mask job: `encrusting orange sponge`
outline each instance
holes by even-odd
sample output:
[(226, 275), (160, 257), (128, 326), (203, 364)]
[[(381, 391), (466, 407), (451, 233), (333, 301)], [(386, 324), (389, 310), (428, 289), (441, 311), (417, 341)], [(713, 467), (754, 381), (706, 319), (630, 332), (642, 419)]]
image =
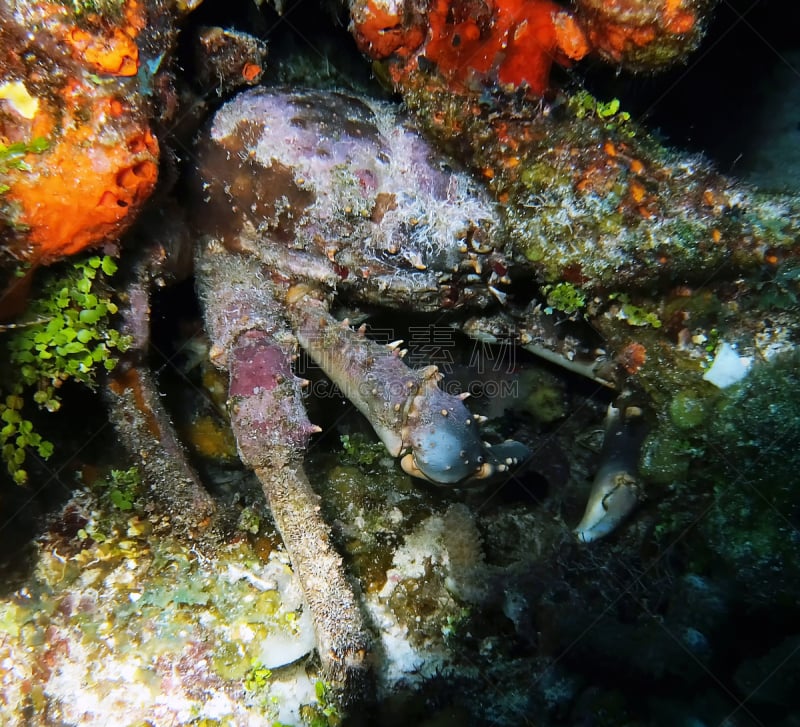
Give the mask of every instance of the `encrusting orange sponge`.
[[(0, 58), (10, 79), (0, 95), (0, 145), (30, 150), (17, 163), (2, 168), (0, 204), (0, 251), (5, 259), (45, 264), (117, 238), (128, 227), (156, 185), (160, 149), (147, 121), (147, 103), (137, 77), (141, 65), (138, 40), (146, 25), (146, 7), (138, 0), (125, 0), (118, 15), (91, 13), (79, 15), (64, 5), (22, 0), (8, 19), (9, 28), (20, 31), (0, 35)], [(56, 41), (69, 52), (51, 57), (46, 53), (25, 53), (14, 44), (18, 38), (47, 49)]]
[(362, 50), (374, 58), (409, 59), (405, 66), (396, 63), (391, 69), (397, 80), (423, 66), (435, 65), (438, 72), (456, 90), (470, 86), (476, 79), (487, 78), (506, 86), (527, 86), (534, 94), (542, 94), (547, 87), (550, 69), (553, 61), (566, 64), (585, 55), (589, 47), (582, 30), (568, 11), (551, 0), (434, 0), (424, 18), (396, 0), (355, 0), (351, 7), (353, 33)]
[(138, 71), (138, 47), (132, 38), (119, 28), (113, 28), (102, 35), (95, 35), (77, 27), (71, 29), (66, 35), (66, 39), (76, 57), (81, 57), (97, 72), (111, 75), (128, 76), (134, 76)]
[(19, 175), (7, 195), (7, 200), (19, 208), (14, 223), (27, 228), (26, 243), (30, 246), (33, 260), (45, 262), (76, 253), (89, 246), (113, 237), (122, 231), (126, 217), (148, 197), (155, 185), (158, 173), (158, 144), (148, 130), (135, 129), (131, 136), (118, 145), (107, 145), (86, 143), (91, 135), (91, 128), (81, 127), (64, 135), (31, 173)]
[(669, 64), (684, 57), (698, 45), (704, 29), (703, 20), (715, 0), (576, 0), (576, 11), (579, 15), (594, 52), (610, 61), (621, 64), (630, 70), (652, 70)]

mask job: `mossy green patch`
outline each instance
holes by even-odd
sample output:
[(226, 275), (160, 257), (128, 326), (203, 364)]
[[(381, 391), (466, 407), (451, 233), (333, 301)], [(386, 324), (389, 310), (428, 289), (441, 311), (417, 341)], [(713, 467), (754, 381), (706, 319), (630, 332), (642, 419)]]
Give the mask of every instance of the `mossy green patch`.
[(621, 104), (618, 98), (614, 98), (604, 102), (597, 99), (586, 91), (580, 91), (570, 98), (567, 108), (579, 119), (595, 117), (605, 122), (605, 126), (608, 131), (613, 131), (632, 138), (636, 132), (629, 112), (621, 110)]
[(556, 166), (545, 161), (534, 161), (529, 163), (526, 163), (519, 175), (520, 181), (529, 192), (536, 192), (545, 190), (558, 180), (565, 181), (564, 172), (559, 170)]
[(244, 685), (247, 690), (254, 691), (265, 688), (272, 676), (272, 671), (264, 666), (257, 660), (252, 660), (250, 667), (244, 676)]
[(336, 698), (334, 690), (325, 681), (319, 680), (314, 683), (317, 704), (303, 705), (300, 709), (300, 715), (304, 725), (311, 727), (339, 727), (343, 721), (341, 706)]
[(342, 461), (347, 464), (351, 464), (367, 470), (388, 457), (386, 449), (382, 443), (363, 434), (357, 432), (351, 435), (341, 435), (340, 439), (344, 452), (342, 456)]
[(246, 650), (240, 642), (222, 642), (217, 646), (212, 657), (212, 665), (214, 672), (224, 679), (230, 681), (243, 680), (252, 668), (252, 664), (247, 658)]
[(637, 327), (644, 326), (648, 326), (654, 328), (660, 328), (662, 323), (657, 314), (642, 307), (632, 303), (627, 293), (613, 293), (609, 295), (609, 300), (617, 301), (620, 305), (617, 314), (617, 318), (626, 321), (629, 325)]
[(661, 426), (647, 440), (644, 446), (640, 467), (644, 476), (653, 483), (665, 485), (684, 480), (688, 477), (691, 458), (691, 446), (684, 436), (671, 427), (667, 426)]
[(107, 487), (109, 500), (114, 507), (124, 512), (132, 509), (136, 496), (140, 493), (142, 485), (138, 468), (134, 466), (126, 470), (122, 470), (112, 469), (105, 483)]
[(116, 19), (121, 17), (124, 4), (124, 0), (58, 0), (60, 4), (71, 10), (76, 17), (84, 17), (90, 14), (99, 15), (108, 19)]
[(755, 290), (759, 293), (758, 301), (759, 307), (768, 310), (784, 310), (795, 311), (800, 305), (800, 261), (791, 259), (781, 263), (775, 268), (774, 273), (765, 280), (755, 284)]
[(797, 487), (797, 474), (800, 469), (800, 351), (792, 350), (770, 361), (756, 364), (744, 380), (721, 393), (709, 413), (705, 466), (707, 487), (711, 488), (713, 500), (698, 525), (702, 536), (716, 559), (717, 567), (727, 571), (751, 602), (772, 603), (778, 600), (796, 600), (800, 591), (800, 545), (795, 524), (800, 516), (800, 494)]
[(586, 305), (586, 296), (582, 290), (571, 283), (566, 282), (562, 282), (554, 285), (547, 285), (542, 289), (546, 297), (547, 303), (551, 310), (547, 311), (549, 314), (553, 309), (563, 311), (564, 313), (571, 314), (582, 310)]
[(521, 371), (519, 381), (522, 395), (515, 408), (525, 411), (539, 424), (550, 424), (566, 416), (568, 412), (567, 399), (562, 380), (543, 368), (535, 367)]
[[(31, 154), (41, 154), (49, 148), (49, 141), (43, 137), (38, 137), (29, 142), (18, 142), (7, 145), (0, 143), (0, 174), (6, 174), (11, 170), (26, 171), (30, 171), (31, 167), (25, 160), (26, 155)], [(0, 183), (0, 195), (6, 192), (11, 188), (8, 184)]]
[(698, 396), (693, 392), (685, 390), (677, 393), (670, 404), (670, 418), (672, 422), (678, 429), (687, 430), (698, 428), (705, 421), (707, 410), (707, 406), (706, 402), (703, 398)]

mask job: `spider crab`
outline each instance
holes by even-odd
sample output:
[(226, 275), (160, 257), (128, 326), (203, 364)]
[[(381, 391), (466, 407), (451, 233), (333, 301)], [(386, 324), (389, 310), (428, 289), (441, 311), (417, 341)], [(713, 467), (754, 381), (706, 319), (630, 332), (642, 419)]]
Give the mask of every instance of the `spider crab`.
[[(435, 365), (413, 370), (404, 363), (401, 342), (379, 344), (330, 313), (337, 298), (420, 313), (477, 314), (465, 329), (484, 339), (494, 334), (482, 311), (509, 305), (507, 289), (514, 274), (511, 245), (505, 237), (493, 202), (473, 178), (436, 152), (401, 116), (396, 106), (340, 93), (259, 89), (242, 93), (220, 109), (199, 144), (194, 182), (197, 239), (194, 268), (214, 365), (229, 372), (228, 409), (241, 460), (257, 474), (314, 616), (322, 664), (348, 694), (365, 675), (370, 638), (302, 465), (308, 441), (319, 428), (310, 423), (303, 404), (303, 382), (291, 368), (301, 346), (364, 416), (407, 474), (442, 485), (464, 488), (509, 476), (530, 457), (528, 447), (518, 441), (486, 442), (480, 432), (481, 417), (468, 411), (463, 395), (448, 394), (438, 386), (442, 376)], [(131, 355), (106, 389), (112, 417), (128, 448), (139, 453), (148, 481), (164, 482), (174, 526), (200, 539), (220, 525), (220, 511), (197, 479), (158, 400), (157, 387), (142, 361)], [(632, 406), (625, 417), (613, 410), (608, 422), (613, 432), (578, 536), (589, 541), (610, 532), (633, 507), (638, 495), (635, 473), (641, 428)], [(615, 366), (531, 307), (517, 310), (517, 341), (608, 386), (615, 384)], [(123, 325), (140, 353), (148, 347), (148, 288), (164, 275), (165, 251), (156, 245), (137, 267), (127, 291)]]

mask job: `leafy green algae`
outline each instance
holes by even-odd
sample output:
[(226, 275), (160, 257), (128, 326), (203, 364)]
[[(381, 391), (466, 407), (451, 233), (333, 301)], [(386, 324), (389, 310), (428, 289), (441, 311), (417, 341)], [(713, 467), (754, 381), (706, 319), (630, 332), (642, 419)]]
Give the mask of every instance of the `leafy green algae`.
[[(49, 140), (43, 137), (38, 137), (29, 142), (20, 142), (9, 144), (0, 143), (0, 175), (6, 174), (11, 169), (22, 171), (30, 171), (31, 167), (25, 160), (25, 156), (31, 153), (40, 154), (46, 151), (49, 147)], [(0, 183), (0, 194), (7, 192), (11, 188), (8, 184)], [(4, 221), (2, 213), (0, 213), (0, 221)]]
[(61, 268), (48, 270), (28, 308), (26, 319), (18, 323), (0, 339), (2, 358), (2, 383), (0, 387), (0, 453), (12, 478), (19, 484), (27, 482), (26, 449), (32, 449), (45, 460), (54, 452), (52, 443), (43, 439), (24, 410), (31, 406), (51, 412), (60, 409), (62, 401), (59, 390), (66, 381), (76, 381), (93, 389), (99, 370), (112, 371), (116, 364), (116, 354), (127, 349), (130, 340), (112, 327), (111, 320), (117, 310), (108, 281), (118, 268), (110, 256), (94, 255), (65, 263)]
[(543, 287), (542, 291), (546, 296), (547, 303), (550, 308), (569, 314), (575, 313), (585, 308), (587, 302), (585, 294), (579, 288), (572, 284), (567, 282), (562, 282), (554, 285), (547, 285)]

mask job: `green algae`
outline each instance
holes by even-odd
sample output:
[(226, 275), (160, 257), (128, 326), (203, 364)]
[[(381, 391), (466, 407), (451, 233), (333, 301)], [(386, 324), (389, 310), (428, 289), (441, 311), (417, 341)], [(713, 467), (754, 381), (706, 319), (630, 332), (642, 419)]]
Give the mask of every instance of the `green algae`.
[(259, 660), (253, 658), (250, 667), (244, 676), (244, 683), (245, 689), (252, 691), (264, 689), (268, 684), (273, 674), (271, 670), (263, 666)]
[(585, 90), (580, 90), (570, 97), (567, 105), (570, 111), (579, 119), (595, 117), (605, 122), (604, 128), (608, 131), (618, 132), (624, 136), (631, 138), (637, 134), (629, 112), (621, 110), (621, 102), (616, 97), (606, 101), (599, 100)]
[(143, 487), (138, 467), (134, 466), (126, 470), (111, 469), (108, 476), (101, 486), (107, 487), (109, 500), (113, 506), (124, 512), (132, 510), (136, 499), (143, 493)]
[(519, 378), (520, 392), (520, 401), (514, 404), (515, 409), (524, 411), (531, 416), (533, 420), (539, 424), (551, 424), (565, 417), (568, 413), (566, 392), (562, 380), (543, 368), (531, 367), (522, 371)]
[(546, 161), (534, 161), (526, 165), (519, 175), (519, 179), (524, 188), (533, 194), (546, 192), (548, 188), (563, 184), (569, 184), (570, 178), (564, 170), (553, 164)]
[(56, 0), (58, 3), (71, 10), (78, 19), (90, 15), (98, 15), (110, 21), (118, 21), (122, 16), (123, 8), (125, 4), (124, 0)]
[[(48, 139), (43, 137), (38, 137), (29, 142), (20, 142), (9, 144), (0, 143), (0, 175), (7, 174), (11, 169), (26, 172), (31, 171), (31, 167), (25, 160), (25, 156), (29, 154), (41, 154), (49, 149), (50, 143)], [(0, 195), (10, 190), (10, 186), (0, 182)], [(5, 221), (1, 215), (0, 221)]]
[(542, 288), (542, 293), (546, 296), (546, 300), (550, 310), (545, 310), (548, 314), (554, 309), (569, 314), (575, 313), (585, 308), (587, 302), (585, 293), (573, 284), (566, 282), (562, 282), (554, 285), (547, 285)]
[(215, 650), (212, 659), (212, 668), (223, 680), (234, 682), (245, 680), (245, 687), (247, 687), (246, 677), (252, 667), (252, 661), (248, 660), (248, 653), (241, 642), (227, 642), (219, 645)]
[(692, 458), (692, 448), (687, 440), (679, 436), (676, 430), (666, 427), (661, 427), (645, 442), (640, 462), (641, 472), (649, 483), (654, 484), (668, 485), (675, 482), (685, 481), (688, 477)]
[(611, 293), (608, 297), (608, 301), (616, 301), (619, 305), (616, 313), (616, 317), (621, 320), (625, 321), (628, 325), (636, 327), (648, 326), (654, 328), (660, 328), (662, 324), (657, 313), (632, 303), (629, 295), (625, 293)]
[(382, 443), (363, 434), (356, 432), (351, 435), (347, 434), (340, 436), (343, 451), (342, 462), (368, 469), (387, 458), (386, 448)]
[(753, 287), (758, 294), (758, 306), (765, 310), (777, 310), (796, 311), (800, 305), (800, 261), (790, 259), (781, 262), (775, 266), (774, 271), (763, 280), (756, 283)]
[(20, 630), (31, 616), (30, 612), (19, 604), (10, 601), (0, 604), (0, 631), (13, 638), (17, 638), (20, 634)]
[(129, 339), (113, 328), (110, 321), (117, 311), (108, 280), (118, 268), (110, 256), (84, 256), (65, 264), (59, 269), (48, 270), (28, 308), (26, 318), (0, 340), (4, 363), (0, 399), (0, 453), (12, 478), (20, 485), (27, 481), (26, 450), (30, 449), (46, 460), (53, 454), (53, 444), (40, 436), (26, 410), (32, 408), (52, 412), (60, 409), (62, 400), (59, 390), (66, 381), (74, 381), (94, 389), (100, 370), (112, 371), (117, 363), (116, 354), (125, 351), (130, 344)]

